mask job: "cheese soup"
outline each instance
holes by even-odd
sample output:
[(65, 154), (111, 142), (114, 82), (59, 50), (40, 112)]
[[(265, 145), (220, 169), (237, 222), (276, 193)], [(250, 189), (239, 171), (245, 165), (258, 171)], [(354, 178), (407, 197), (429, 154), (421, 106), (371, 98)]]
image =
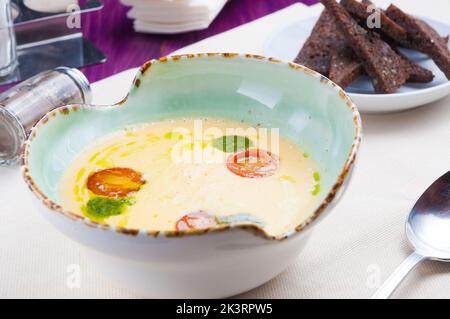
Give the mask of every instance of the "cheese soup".
[(63, 175), (60, 185), (60, 200), (65, 209), (95, 221), (115, 226), (152, 231), (190, 230), (214, 227), (226, 224), (254, 224), (262, 228), (270, 235), (282, 234), (307, 219), (316, 195), (320, 192), (320, 176), (311, 158), (289, 139), (279, 135), (277, 130), (254, 128), (244, 123), (215, 118), (197, 119), (185, 118), (130, 127), (101, 138), (76, 157)]

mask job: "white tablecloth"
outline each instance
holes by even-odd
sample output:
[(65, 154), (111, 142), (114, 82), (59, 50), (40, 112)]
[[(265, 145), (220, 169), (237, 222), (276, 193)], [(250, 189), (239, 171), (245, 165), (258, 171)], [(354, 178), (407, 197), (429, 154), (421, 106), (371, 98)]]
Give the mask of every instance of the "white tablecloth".
[[(363, 116), (364, 136), (357, 167), (348, 191), (334, 211), (315, 228), (308, 244), (295, 263), (282, 274), (268, 283), (241, 296), (253, 298), (365, 298), (370, 296), (376, 288), (410, 252), (404, 233), (404, 222), (412, 205), (431, 182), (450, 169), (450, 96), (442, 100), (408, 112), (379, 116)], [(82, 247), (68, 239), (44, 220), (35, 210), (17, 167), (0, 168), (0, 297), (125, 298), (138, 297), (133, 292), (116, 286), (89, 262)], [(260, 53), (264, 41), (277, 29), (320, 10), (320, 6), (308, 8), (298, 4), (277, 13), (181, 50), (185, 52), (214, 51), (237, 51)], [(426, 262), (410, 274), (394, 296), (401, 298), (450, 298), (450, 264)], [(95, 103), (105, 104), (116, 102), (126, 93), (134, 73), (134, 69), (93, 85)], [(394, 2), (409, 12), (448, 23), (449, 0), (400, 0)], [(80, 287), (72, 288), (66, 284), (75, 268), (81, 271)], [(382, 5), (390, 1), (376, 1)]]

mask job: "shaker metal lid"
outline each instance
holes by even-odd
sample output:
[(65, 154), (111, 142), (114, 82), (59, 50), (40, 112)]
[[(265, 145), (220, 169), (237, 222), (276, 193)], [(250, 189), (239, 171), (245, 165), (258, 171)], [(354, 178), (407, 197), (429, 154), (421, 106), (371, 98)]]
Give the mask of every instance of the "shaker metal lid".
[(92, 94), (90, 84), (88, 80), (84, 74), (82, 72), (75, 68), (63, 67), (59, 67), (55, 69), (62, 73), (64, 73), (68, 75), (75, 83), (80, 89), (83, 95), (83, 99), (85, 104), (87, 104), (91, 103), (92, 99)]
[(20, 151), (23, 144), (26, 138), (26, 134), (23, 127), (17, 118), (5, 109), (0, 106), (0, 165), (10, 165), (14, 164), (19, 160), (20, 156)]

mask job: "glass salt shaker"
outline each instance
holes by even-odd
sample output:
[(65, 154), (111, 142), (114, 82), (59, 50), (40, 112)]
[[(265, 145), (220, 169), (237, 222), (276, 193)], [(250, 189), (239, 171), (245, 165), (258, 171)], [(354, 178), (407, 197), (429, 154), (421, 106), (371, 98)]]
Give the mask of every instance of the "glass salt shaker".
[(46, 113), (57, 107), (72, 104), (89, 104), (91, 101), (91, 94), (90, 85), (86, 77), (79, 70), (65, 67), (61, 67), (54, 70), (43, 72), (0, 94), (0, 165), (4, 166), (13, 164), (17, 162), (20, 156), (21, 147), (33, 125)]

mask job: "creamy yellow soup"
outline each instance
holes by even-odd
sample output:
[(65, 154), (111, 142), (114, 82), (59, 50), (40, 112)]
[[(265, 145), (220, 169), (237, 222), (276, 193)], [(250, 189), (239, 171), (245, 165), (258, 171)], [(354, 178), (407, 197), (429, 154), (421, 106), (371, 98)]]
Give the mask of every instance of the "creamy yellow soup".
[(179, 119), (136, 126), (116, 132), (99, 140), (76, 157), (63, 176), (60, 185), (60, 197), (63, 207), (72, 212), (109, 225), (154, 231), (198, 229), (226, 224), (256, 224), (272, 235), (282, 234), (307, 219), (316, 195), (320, 192), (320, 176), (313, 162), (307, 154), (289, 140), (279, 135), (277, 130), (251, 127), (247, 124), (221, 119)]

